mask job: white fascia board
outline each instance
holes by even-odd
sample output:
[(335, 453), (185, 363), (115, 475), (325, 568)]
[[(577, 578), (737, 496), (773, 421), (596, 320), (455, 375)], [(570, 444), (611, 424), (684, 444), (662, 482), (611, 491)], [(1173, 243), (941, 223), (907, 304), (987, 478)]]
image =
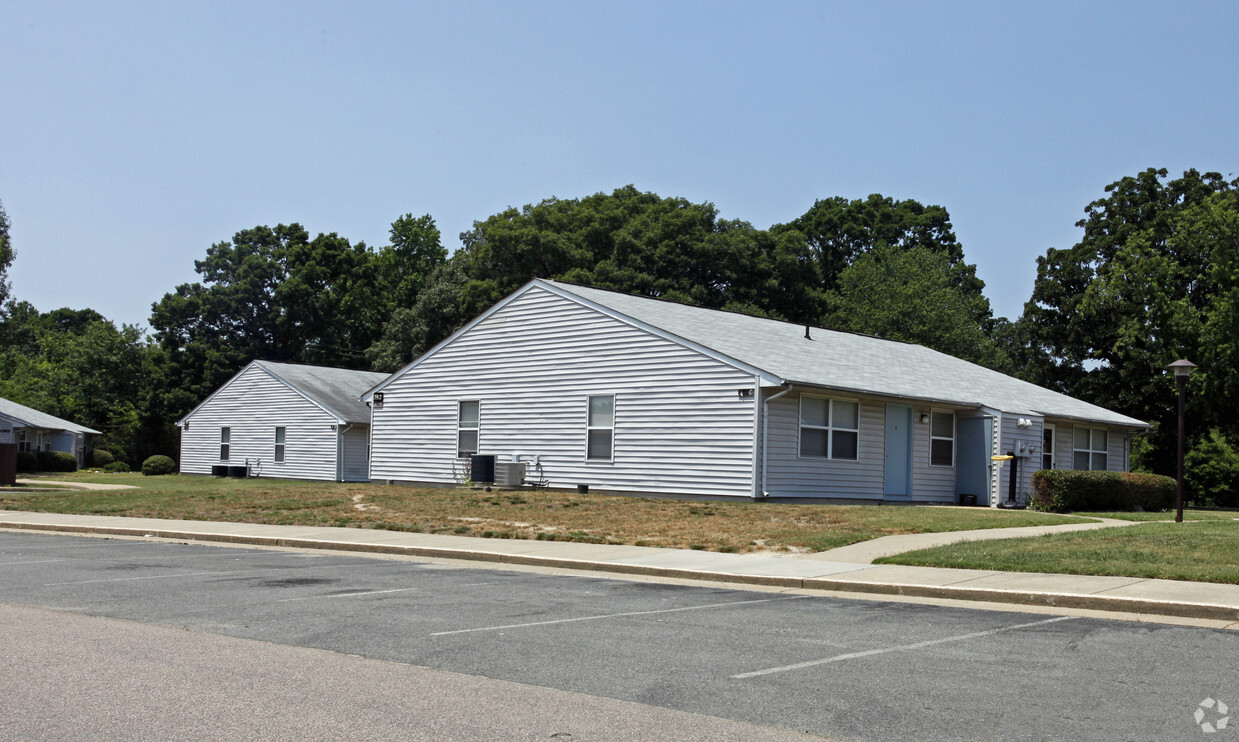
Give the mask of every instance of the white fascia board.
[(303, 392), (273, 372), (259, 361), (255, 359), (240, 370), (226, 382), (213, 392), (201, 403), (175, 423), (178, 427), (183, 427), (196, 412), (211, 401), (219, 394), (231, 385), (243, 374), (252, 367), (257, 366), (265, 373), (337, 420), (338, 424), (347, 423), (340, 416)]
[(250, 368), (259, 362), (255, 360), (246, 365), (212, 393), (182, 418), (175, 423), (179, 427), (183, 427), (196, 412), (212, 400), (225, 389)]
[(298, 395), (318, 408), (336, 420), (337, 425), (343, 424), (347, 424), (347, 420), (343, 419), (339, 414), (329, 408), (277, 374), (272, 370), (261, 363), (262, 362), (254, 361), (260, 368), (272, 378), (276, 380)]
[(1054, 419), (1065, 420), (1073, 422), (1081, 422), (1101, 426), (1110, 426), (1130, 428), (1140, 430), (1149, 430), (1152, 426), (1148, 423), (1132, 418), (1126, 418), (1132, 422), (1122, 422), (1101, 420), (1094, 418), (1061, 414), (1057, 414), (1043, 413), (1038, 411), (1037, 414), (1047, 419)]
[(539, 288), (637, 328), (689, 348), (760, 378), (766, 384), (776, 386), (784, 384), (782, 379), (761, 369), (743, 363), (712, 349), (697, 344), (661, 329), (644, 323), (540, 279), (535, 278), (499, 302), (387, 379), (362, 395), (362, 401), (370, 402), (376, 392), (382, 391), (385, 387), (414, 368), (462, 335), (533, 288)]
[(956, 407), (988, 410), (982, 403), (974, 401), (966, 401), (924, 396), (899, 395), (876, 391), (869, 389), (838, 386), (830, 386), (808, 382), (790, 381), (785, 383), (791, 384), (801, 389), (816, 389), (853, 395), (886, 399), (898, 402), (906, 401), (948, 405)]
[(635, 319), (614, 309), (592, 301), (574, 293), (570, 290), (535, 278), (521, 290), (522, 292), (535, 285), (550, 292), (648, 333), (675, 343), (730, 366), (755, 376), (768, 386), (781, 386), (787, 383), (784, 379), (763, 369), (751, 365), (703, 345), (694, 342), (658, 327)]
[(503, 299), (455, 332), (374, 387), (362, 394), (360, 398), (363, 402), (371, 403), (374, 393), (379, 392), (392, 383), (454, 341), (460, 336), (474, 327), (524, 293), (540, 280), (534, 279)]

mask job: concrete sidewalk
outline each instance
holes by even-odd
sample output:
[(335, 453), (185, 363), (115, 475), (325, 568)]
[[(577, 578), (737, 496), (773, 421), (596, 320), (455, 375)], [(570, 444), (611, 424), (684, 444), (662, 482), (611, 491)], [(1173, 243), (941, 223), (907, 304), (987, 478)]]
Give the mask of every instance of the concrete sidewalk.
[(490, 539), (352, 528), (291, 526), (42, 513), (0, 510), (0, 528), (219, 542), (231, 544), (330, 550), (450, 559), (787, 588), (960, 600), (1209, 620), (1229, 628), (1239, 628), (1239, 586), (1124, 577), (1104, 577), (878, 565), (825, 559), (820, 555), (804, 558), (550, 541)]

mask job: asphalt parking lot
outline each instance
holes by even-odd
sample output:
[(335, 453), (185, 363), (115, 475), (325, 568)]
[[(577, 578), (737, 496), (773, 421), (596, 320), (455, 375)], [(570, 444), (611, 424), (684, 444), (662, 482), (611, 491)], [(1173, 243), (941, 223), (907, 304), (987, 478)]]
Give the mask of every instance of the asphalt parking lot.
[(1201, 733), (1192, 716), (1202, 698), (1239, 699), (1239, 672), (1228, 658), (1239, 656), (1239, 637), (1229, 631), (781, 593), (554, 575), (334, 554), (12, 533), (0, 533), (0, 582), (5, 602), (339, 653), (848, 739), (1197, 739)]

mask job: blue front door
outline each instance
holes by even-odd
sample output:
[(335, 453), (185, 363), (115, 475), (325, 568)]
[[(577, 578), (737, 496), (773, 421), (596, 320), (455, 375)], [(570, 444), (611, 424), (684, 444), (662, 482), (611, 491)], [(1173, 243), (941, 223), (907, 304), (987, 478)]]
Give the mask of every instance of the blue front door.
[(887, 404), (886, 408), (885, 461), (885, 479), (884, 492), (886, 497), (897, 498), (907, 498), (911, 493), (912, 421), (913, 408), (909, 405), (895, 404)]

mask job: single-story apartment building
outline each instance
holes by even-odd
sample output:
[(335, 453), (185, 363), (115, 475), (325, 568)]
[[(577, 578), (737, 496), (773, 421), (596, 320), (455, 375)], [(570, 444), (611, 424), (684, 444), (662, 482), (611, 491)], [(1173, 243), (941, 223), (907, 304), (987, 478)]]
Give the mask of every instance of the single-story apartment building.
[(366, 481), (368, 477), (370, 410), (360, 399), (362, 393), (387, 378), (387, 374), (326, 367), (257, 361), (250, 363), (177, 423), (181, 430), (181, 473), (212, 475), (227, 467), (246, 467), (250, 476), (336, 481)]
[(1127, 470), (1131, 437), (1148, 427), (1143, 422), (921, 346), (535, 278), (362, 397), (371, 405), (371, 480), (446, 485), (459, 478), (461, 459), (472, 453), (494, 454), (498, 461), (524, 461), (534, 477), (557, 487), (587, 486), (593, 491), (869, 502), (951, 503), (973, 499), (984, 506), (1027, 497), (1032, 471), (1044, 468)]
[(19, 452), (28, 452), (32, 453), (58, 451), (73, 454), (79, 468), (86, 466), (87, 436), (101, 434), (99, 431), (65, 420), (0, 397), (0, 443), (15, 443)]

